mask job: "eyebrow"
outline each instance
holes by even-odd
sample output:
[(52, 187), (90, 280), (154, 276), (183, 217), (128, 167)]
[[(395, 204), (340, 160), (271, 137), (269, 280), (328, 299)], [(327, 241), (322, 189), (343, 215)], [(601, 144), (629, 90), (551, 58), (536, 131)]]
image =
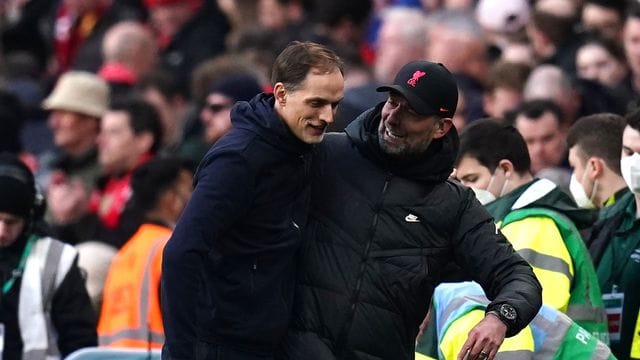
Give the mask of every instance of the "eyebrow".
[(309, 103), (310, 102), (317, 101), (323, 103), (336, 104), (341, 102), (344, 98), (345, 97), (342, 97), (335, 101), (331, 101), (328, 99), (320, 97), (313, 97), (305, 100), (305, 102)]

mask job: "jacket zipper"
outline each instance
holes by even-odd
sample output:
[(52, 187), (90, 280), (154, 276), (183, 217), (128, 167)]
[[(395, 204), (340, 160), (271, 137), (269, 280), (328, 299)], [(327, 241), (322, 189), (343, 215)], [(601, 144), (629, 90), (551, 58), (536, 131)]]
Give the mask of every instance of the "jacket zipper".
[(370, 250), (376, 230), (378, 221), (378, 217), (390, 182), (393, 176), (391, 173), (387, 173), (381, 193), (374, 207), (374, 213), (371, 225), (369, 229), (368, 239), (361, 257), (361, 263), (359, 269), (353, 294), (350, 300), (350, 311), (343, 327), (339, 334), (336, 345), (336, 349), (340, 358), (344, 356), (344, 347), (347, 341), (348, 335), (350, 331), (355, 313), (356, 307), (360, 292)]

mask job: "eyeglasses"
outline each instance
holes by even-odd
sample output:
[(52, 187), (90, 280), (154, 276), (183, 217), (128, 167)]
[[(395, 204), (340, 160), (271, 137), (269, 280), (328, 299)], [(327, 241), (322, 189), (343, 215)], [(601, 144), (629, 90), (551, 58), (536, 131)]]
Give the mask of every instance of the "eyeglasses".
[(213, 113), (217, 113), (223, 110), (227, 109), (231, 107), (231, 105), (226, 103), (206, 103), (204, 107)]

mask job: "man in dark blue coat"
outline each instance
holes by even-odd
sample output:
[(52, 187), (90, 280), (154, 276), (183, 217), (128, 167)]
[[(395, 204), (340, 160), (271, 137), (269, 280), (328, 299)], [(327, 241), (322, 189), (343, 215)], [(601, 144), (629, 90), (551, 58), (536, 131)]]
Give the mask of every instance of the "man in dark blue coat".
[(194, 193), (164, 251), (162, 283), (162, 305), (166, 337), (163, 359), (271, 359), (273, 351), (286, 331), (291, 312), (295, 270), (294, 256), (300, 241), (299, 229), (293, 215), (302, 213), (300, 194), (305, 184), (306, 155), (314, 144), (321, 142), (326, 127), (334, 121), (336, 107), (343, 97), (344, 80), (342, 64), (333, 52), (318, 44), (293, 42), (277, 57), (272, 72), (273, 94), (260, 94), (248, 102), (237, 102), (231, 113), (233, 128), (212, 147), (202, 161), (196, 175)]

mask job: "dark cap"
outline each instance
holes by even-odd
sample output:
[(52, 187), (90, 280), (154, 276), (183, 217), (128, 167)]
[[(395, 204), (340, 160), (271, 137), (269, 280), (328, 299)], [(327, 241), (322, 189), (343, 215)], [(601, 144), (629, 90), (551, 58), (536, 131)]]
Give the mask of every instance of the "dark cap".
[(0, 212), (4, 212), (27, 219), (33, 207), (35, 198), (35, 192), (34, 179), (32, 174), (28, 167), (15, 156), (8, 153), (0, 153)]
[(233, 75), (228, 75), (213, 83), (209, 90), (209, 94), (216, 93), (220, 93), (232, 99), (234, 102), (239, 101), (249, 101), (256, 95), (262, 92), (262, 89), (259, 84), (257, 79), (253, 76), (248, 74), (231, 74)]
[(393, 84), (382, 86), (377, 88), (377, 92), (391, 91), (395, 91), (401, 94), (408, 102), (415, 112), (422, 115), (437, 115), (448, 118), (453, 117), (456, 109), (458, 97), (458, 90), (456, 82), (453, 75), (442, 64), (425, 61), (414, 61), (403, 66), (396, 76)]

